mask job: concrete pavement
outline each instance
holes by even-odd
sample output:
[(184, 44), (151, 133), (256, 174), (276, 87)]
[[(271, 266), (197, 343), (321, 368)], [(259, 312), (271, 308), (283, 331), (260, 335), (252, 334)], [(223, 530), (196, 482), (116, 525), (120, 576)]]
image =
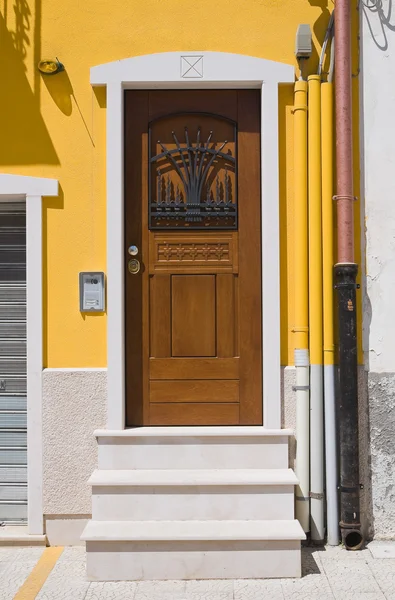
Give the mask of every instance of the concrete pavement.
[(303, 575), (302, 579), (256, 580), (142, 582), (117, 582), (99, 583), (85, 581), (85, 547), (66, 547), (61, 554), (52, 552), (53, 559), (48, 551), (54, 549), (6, 547), (0, 548), (0, 600), (65, 600), (279, 600), (346, 600), (350, 599), (373, 600), (395, 600), (395, 542), (389, 544), (374, 542), (369, 548), (353, 554), (341, 548), (328, 547), (319, 549), (303, 548)]

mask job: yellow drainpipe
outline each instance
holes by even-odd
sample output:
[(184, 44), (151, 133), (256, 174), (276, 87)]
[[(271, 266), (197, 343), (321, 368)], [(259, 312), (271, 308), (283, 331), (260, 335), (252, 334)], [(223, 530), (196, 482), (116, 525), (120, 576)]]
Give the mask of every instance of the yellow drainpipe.
[(308, 86), (306, 81), (301, 80), (295, 83), (294, 94), (294, 176), (295, 204), (294, 219), (295, 241), (294, 253), (295, 261), (295, 321), (294, 328), (296, 380), (296, 435), (297, 439), (296, 454), (296, 472), (299, 482), (296, 494), (296, 515), (306, 533), (310, 530), (309, 492), (310, 488), (309, 471), (309, 381), (308, 320), (308, 187), (307, 164), (307, 94)]
[(309, 319), (310, 363), (310, 501), (311, 523), (311, 537), (313, 541), (319, 542), (324, 539), (324, 440), (323, 397), (323, 297), (322, 252), (322, 211), (321, 200), (322, 196), (321, 181), (321, 86), (320, 75), (311, 75), (308, 79), (308, 150), (309, 226)]
[(326, 82), (321, 85), (322, 143), (322, 217), (323, 281), (323, 337), (324, 365), (334, 365), (334, 326), (333, 322), (334, 314), (333, 279), (334, 252), (333, 233), (334, 222), (333, 215), (333, 181), (334, 171), (333, 138), (334, 131), (333, 122), (333, 83)]
[(333, 280), (334, 250), (333, 234), (334, 220), (333, 214), (334, 206), (333, 200), (334, 162), (334, 130), (333, 119), (334, 115), (333, 96), (333, 85), (330, 81), (321, 85), (321, 127), (322, 137), (321, 141), (322, 155), (322, 242), (323, 254), (322, 258), (323, 280), (323, 343), (324, 359), (325, 435), (326, 483), (327, 540), (329, 545), (337, 546), (339, 542), (339, 518), (338, 514), (336, 432), (335, 401), (334, 311)]

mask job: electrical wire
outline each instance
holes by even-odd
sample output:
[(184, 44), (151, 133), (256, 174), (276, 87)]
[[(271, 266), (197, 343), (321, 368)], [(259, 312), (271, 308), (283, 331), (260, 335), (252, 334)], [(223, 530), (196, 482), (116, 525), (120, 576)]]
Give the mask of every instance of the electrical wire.
[(323, 65), (325, 58), (326, 51), (329, 40), (332, 34), (333, 29), (334, 25), (334, 9), (331, 14), (327, 29), (325, 35), (324, 41), (322, 47), (319, 61), (318, 70), (318, 75), (322, 76), (322, 71)]
[(331, 43), (330, 58), (329, 72), (328, 74), (327, 81), (331, 83), (333, 82), (334, 71), (335, 63), (335, 34), (333, 31)]

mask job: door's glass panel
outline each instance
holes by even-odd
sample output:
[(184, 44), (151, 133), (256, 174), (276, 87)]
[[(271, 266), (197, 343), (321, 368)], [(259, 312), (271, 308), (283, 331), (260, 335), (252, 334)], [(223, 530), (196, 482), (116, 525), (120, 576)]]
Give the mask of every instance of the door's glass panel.
[(233, 121), (206, 114), (180, 114), (163, 118), (151, 123), (150, 129), (149, 220), (150, 229), (218, 229), (237, 230), (237, 132), (236, 125)]

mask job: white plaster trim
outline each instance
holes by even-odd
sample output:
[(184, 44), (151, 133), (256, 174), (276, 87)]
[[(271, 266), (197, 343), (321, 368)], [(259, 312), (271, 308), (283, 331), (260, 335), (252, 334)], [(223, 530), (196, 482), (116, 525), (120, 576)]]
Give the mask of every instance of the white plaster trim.
[(124, 115), (122, 82), (107, 84), (107, 427), (111, 429), (125, 429), (125, 319), (124, 310), (124, 236), (123, 157), (124, 148), (123, 139), (123, 129)]
[(261, 213), (262, 224), (261, 228), (262, 236), (262, 334), (263, 361), (263, 417), (264, 427), (281, 428), (281, 383), (280, 360), (280, 294), (279, 197), (278, 130), (278, 81), (262, 84), (261, 105), (261, 195), (262, 208)]
[[(199, 52), (166, 52), (133, 57), (96, 66), (91, 69), (91, 84), (95, 86), (122, 83), (124, 88), (148, 87), (165, 89), (173, 85), (179, 88), (198, 87), (205, 88), (209, 82), (215, 88), (230, 84), (234, 87), (248, 88), (253, 87), (260, 88), (263, 82), (294, 82), (294, 68), (290, 65), (260, 58), (237, 54), (218, 52)], [(197, 81), (186, 80), (181, 76), (180, 67), (180, 60), (183, 55), (203, 57), (203, 76)]]
[(27, 295), (27, 442), (28, 496), (28, 534), (43, 535), (43, 499), (42, 495), (43, 477), (42, 452), (42, 380), (43, 358), (43, 314), (42, 291), (42, 196), (56, 196), (58, 192), (58, 180), (0, 174), (0, 200), (18, 201), (26, 199), (26, 241), (27, 275), (26, 279)]
[(43, 485), (42, 440), (42, 388), (43, 346), (42, 283), (42, 200), (41, 196), (26, 196), (26, 226), (27, 288), (27, 451), (28, 473), (28, 530), (30, 534), (43, 534), (43, 503), (42, 499)]
[[(124, 314), (123, 155), (123, 93), (125, 89), (139, 89), (250, 88), (262, 88), (262, 146), (261, 150), (262, 196), (262, 277), (263, 381), (263, 398), (264, 428), (281, 428), (280, 356), (279, 210), (278, 117), (278, 83), (294, 83), (294, 68), (290, 65), (253, 57), (219, 52), (170, 52), (136, 57), (96, 66), (91, 69), (91, 84), (95, 86), (107, 86), (107, 270), (108, 324), (108, 418), (107, 425), (109, 429), (121, 430), (125, 428)], [(181, 77), (180, 60), (183, 55), (203, 57), (202, 76), (195, 80)]]
[(58, 181), (53, 179), (42, 178), (5, 174), (0, 174), (0, 196), (23, 196), (23, 200), (27, 196), (38, 196), (42, 197), (47, 196), (58, 196)]

